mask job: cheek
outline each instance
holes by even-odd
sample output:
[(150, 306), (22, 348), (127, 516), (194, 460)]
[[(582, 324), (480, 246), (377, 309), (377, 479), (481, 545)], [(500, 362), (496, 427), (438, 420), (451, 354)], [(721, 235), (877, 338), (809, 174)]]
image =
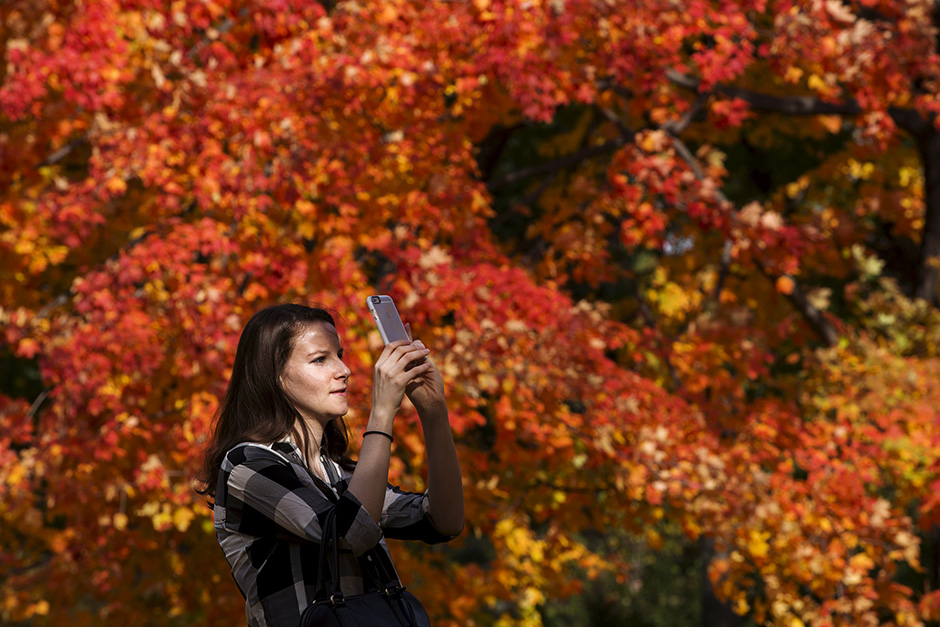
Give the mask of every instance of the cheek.
[(317, 372), (295, 372), (287, 372), (282, 378), (282, 387), (290, 394), (296, 396), (309, 394), (325, 386), (327, 382), (323, 376), (318, 376)]
[(286, 372), (280, 379), (282, 388), (289, 396), (294, 397), (298, 391), (302, 388), (302, 379), (293, 372)]

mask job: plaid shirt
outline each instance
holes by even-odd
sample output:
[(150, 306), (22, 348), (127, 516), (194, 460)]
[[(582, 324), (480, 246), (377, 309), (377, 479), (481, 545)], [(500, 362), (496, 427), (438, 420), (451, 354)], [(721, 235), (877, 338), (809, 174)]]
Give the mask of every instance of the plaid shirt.
[(375, 587), (363, 577), (361, 560), (365, 552), (377, 544), (388, 554), (384, 538), (415, 539), (430, 543), (444, 542), (454, 538), (437, 531), (430, 520), (427, 495), (404, 492), (390, 484), (387, 489), (380, 524), (376, 524), (355, 496), (346, 490), (351, 473), (321, 454), (330, 480), (328, 484), (308, 471), (296, 446), (287, 439), (272, 445), (243, 443), (228, 451), (221, 468), (214, 509), (217, 537), (240, 590), (246, 601), (247, 623), (252, 627), (297, 627), (302, 611), (313, 601), (317, 585), (318, 550), (321, 539), (321, 522), (330, 508), (336, 508), (336, 522), (340, 539), (340, 582), (344, 595), (360, 594)]

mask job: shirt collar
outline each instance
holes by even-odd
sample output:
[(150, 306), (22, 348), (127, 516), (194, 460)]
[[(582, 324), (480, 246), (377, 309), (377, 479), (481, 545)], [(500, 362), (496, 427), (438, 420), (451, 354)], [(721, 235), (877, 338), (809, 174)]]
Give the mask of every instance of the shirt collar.
[(291, 453), (295, 454), (302, 459), (299, 448), (293, 443), (289, 435), (284, 438), (272, 444), (272, 449), (281, 452), (289, 454)]

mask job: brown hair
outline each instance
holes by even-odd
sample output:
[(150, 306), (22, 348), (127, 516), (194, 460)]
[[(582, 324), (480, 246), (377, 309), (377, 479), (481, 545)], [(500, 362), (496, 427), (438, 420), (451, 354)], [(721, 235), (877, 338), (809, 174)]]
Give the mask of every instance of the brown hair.
[[(196, 492), (206, 495), (210, 505), (214, 502), (222, 460), (230, 449), (242, 442), (272, 443), (283, 439), (299, 425), (304, 445), (311, 439), (305, 422), (287, 396), (280, 382), (280, 376), (292, 351), (294, 342), (307, 325), (318, 323), (328, 323), (335, 326), (334, 318), (328, 310), (296, 304), (282, 304), (268, 307), (257, 312), (246, 325), (239, 340), (229, 385), (213, 421), (212, 433), (206, 447), (203, 467), (197, 478), (202, 485)], [(347, 455), (348, 435), (344, 420), (340, 417), (332, 420), (325, 427), (323, 441), (328, 457), (346, 467), (352, 467), (354, 463)]]

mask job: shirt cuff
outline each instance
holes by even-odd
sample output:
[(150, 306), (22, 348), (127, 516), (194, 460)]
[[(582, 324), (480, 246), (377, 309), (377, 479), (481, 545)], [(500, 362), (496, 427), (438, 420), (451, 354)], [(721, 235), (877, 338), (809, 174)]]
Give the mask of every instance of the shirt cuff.
[(347, 490), (341, 496), (336, 506), (336, 515), (337, 533), (341, 540), (341, 544), (350, 549), (358, 557), (376, 545), (381, 539), (383, 534), (381, 529), (356, 497)]

